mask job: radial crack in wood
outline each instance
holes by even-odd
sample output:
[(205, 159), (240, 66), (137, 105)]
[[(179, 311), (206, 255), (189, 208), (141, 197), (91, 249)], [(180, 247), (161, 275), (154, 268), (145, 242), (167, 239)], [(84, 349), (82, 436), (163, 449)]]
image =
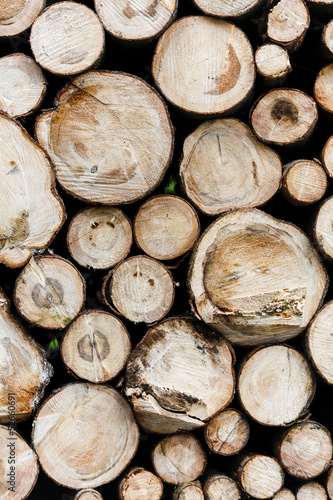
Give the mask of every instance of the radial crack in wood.
[(44, 6), (44, 0), (28, 0), (30, 1), (22, 0), (0, 0), (0, 37), (14, 36), (18, 35), (28, 29), (42, 10)]
[(227, 408), (213, 417), (208, 423), (205, 428), (205, 439), (208, 446), (213, 452), (225, 456), (229, 456), (234, 455), (240, 452), (248, 442), (250, 431), (249, 423), (244, 415), (238, 410), (230, 408)]

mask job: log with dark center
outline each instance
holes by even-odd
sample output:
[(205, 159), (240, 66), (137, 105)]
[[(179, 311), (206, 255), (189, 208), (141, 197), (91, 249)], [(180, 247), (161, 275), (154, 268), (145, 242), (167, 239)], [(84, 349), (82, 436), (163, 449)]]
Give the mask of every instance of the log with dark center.
[(43, 8), (45, 3), (44, 0), (28, 0), (30, 1), (22, 0), (0, 0), (0, 37), (9, 37), (19, 35), (30, 27)]
[(122, 480), (119, 487), (120, 500), (160, 500), (163, 495), (163, 484), (160, 478), (151, 472), (143, 468), (134, 468), (126, 474), (126, 475)]

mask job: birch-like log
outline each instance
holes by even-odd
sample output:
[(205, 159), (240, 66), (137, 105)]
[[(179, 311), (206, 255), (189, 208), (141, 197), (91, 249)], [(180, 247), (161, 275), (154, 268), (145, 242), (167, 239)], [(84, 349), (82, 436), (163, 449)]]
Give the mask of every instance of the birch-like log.
[(281, 489), (284, 483), (284, 474), (280, 465), (276, 459), (265, 455), (255, 454), (244, 457), (240, 464), (237, 472), (240, 485), (247, 494), (257, 499), (269, 499)]
[(223, 475), (215, 474), (207, 479), (204, 484), (204, 489), (203, 487), (205, 498), (207, 500), (241, 500), (241, 493), (239, 488), (236, 482), (232, 479), (227, 476)]
[(183, 110), (201, 115), (230, 113), (240, 107), (245, 101), (253, 87), (255, 75), (254, 59), (252, 49), (248, 39), (243, 31), (235, 25), (222, 20), (201, 16), (189, 16), (178, 20), (171, 25), (158, 41), (152, 65), (152, 72), (157, 85), (168, 100)]
[(285, 165), (284, 168), (282, 182), (282, 191), (286, 198), (293, 204), (297, 206), (302, 206), (312, 204), (319, 201), (325, 194), (327, 187), (327, 176), (321, 164), (318, 160), (308, 160), (303, 159), (299, 160), (295, 160)]
[(307, 412), (315, 393), (316, 379), (311, 367), (302, 354), (290, 347), (283, 345), (261, 347), (251, 353), (240, 369), (238, 384), (238, 393), (240, 401), (245, 411), (256, 421), (263, 425), (272, 426), (284, 426), (295, 422)]
[(286, 488), (284, 488), (281, 490), (273, 496), (272, 500), (296, 500), (296, 498), (293, 492), (290, 490)]
[(161, 500), (163, 493), (163, 484), (160, 478), (151, 472), (143, 468), (135, 468), (128, 472), (119, 485), (120, 500)]
[(230, 408), (227, 408), (216, 415), (210, 420), (205, 428), (205, 439), (208, 446), (213, 452), (225, 456), (229, 456), (237, 454), (247, 443), (249, 438), (250, 430), (249, 424), (245, 416), (238, 410)]
[(163, 177), (171, 159), (173, 148), (173, 132), (166, 106), (158, 93), (138, 77), (120, 72), (100, 71), (92, 71), (76, 78), (64, 88), (55, 101), (56, 110), (46, 112), (37, 119), (36, 130), (38, 141), (47, 152), (55, 165), (57, 179), (64, 189), (76, 197), (88, 202), (112, 205), (133, 202), (145, 196), (159, 184)]
[(256, 209), (242, 209), (222, 216), (211, 225), (202, 236), (194, 252), (189, 272), (189, 287), (197, 312), (205, 322), (215, 330), (223, 334), (230, 342), (240, 345), (252, 346), (276, 341), (280, 342), (296, 336), (305, 329), (323, 299), (327, 286), (326, 272), (308, 238), (294, 225), (280, 221)]
[(28, 0), (30, 1), (22, 0), (5, 0), (1, 2), (0, 17), (0, 37), (8, 37), (18, 35), (28, 29), (42, 10), (46, 1), (42, 0)]
[(103, 498), (101, 494), (97, 491), (93, 489), (85, 489), (80, 491), (75, 495), (74, 500), (103, 500)]
[(333, 62), (320, 70), (315, 81), (313, 92), (314, 92), (314, 96), (318, 104), (326, 111), (333, 114)]
[(211, 331), (206, 325), (191, 318), (171, 318), (150, 329), (143, 339), (130, 354), (125, 379), (125, 393), (133, 405), (137, 420), (141, 426), (152, 432), (165, 434), (185, 430), (191, 430), (203, 426), (205, 421), (228, 405), (233, 398), (234, 388), (233, 354), (225, 340)]
[(265, 43), (256, 50), (255, 55), (255, 64), (259, 75), (267, 87), (274, 87), (281, 86), (289, 72), (292, 70), (288, 53), (286, 49), (274, 43)]
[(173, 493), (172, 500), (205, 500), (203, 490), (201, 485), (199, 481), (193, 481), (191, 482), (183, 483), (176, 487)]
[(333, 259), (333, 196), (324, 200), (318, 211), (315, 221), (314, 225), (313, 236), (316, 242), (318, 248), (322, 254), (326, 257), (331, 260)]
[(225, 19), (236, 20), (236, 21), (240, 19), (242, 20), (251, 16), (260, 8), (263, 3), (263, 0), (198, 0), (194, 0), (194, 3), (207, 15), (218, 17)]
[(333, 361), (332, 357), (333, 347), (333, 338), (332, 336), (333, 330), (332, 326), (333, 322), (333, 302), (329, 302), (320, 310), (314, 318), (309, 327), (306, 336), (306, 342), (307, 352), (312, 363), (315, 369), (326, 382), (333, 385)]
[(43, 403), (37, 414), (33, 426), (32, 443), (42, 467), (49, 477), (59, 484), (69, 488), (79, 489), (86, 488), (94, 488), (114, 480), (122, 472), (132, 459), (136, 452), (139, 440), (139, 431), (130, 407), (126, 400), (113, 388), (108, 386), (86, 383), (70, 384), (59, 390)]
[(232, 118), (206, 121), (185, 139), (183, 150), (183, 155), (179, 172), (182, 188), (190, 200), (203, 212), (209, 215), (217, 215), (235, 208), (262, 206), (276, 193), (279, 188), (282, 172), (282, 165), (278, 154), (270, 148), (259, 141), (248, 126), (239, 120)]
[(310, 482), (306, 483), (298, 489), (296, 496), (296, 500), (328, 500), (328, 498), (325, 490), (323, 486), (317, 482)]

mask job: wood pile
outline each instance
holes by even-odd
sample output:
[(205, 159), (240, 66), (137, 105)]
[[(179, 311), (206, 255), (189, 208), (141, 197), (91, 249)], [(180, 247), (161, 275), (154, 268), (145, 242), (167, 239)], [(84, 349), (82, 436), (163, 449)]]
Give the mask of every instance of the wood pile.
[(0, 499), (121, 500), (333, 500), (333, 293), (330, 286), (333, 268), (333, 0), (102, 0), (86, 1), (0, 0)]

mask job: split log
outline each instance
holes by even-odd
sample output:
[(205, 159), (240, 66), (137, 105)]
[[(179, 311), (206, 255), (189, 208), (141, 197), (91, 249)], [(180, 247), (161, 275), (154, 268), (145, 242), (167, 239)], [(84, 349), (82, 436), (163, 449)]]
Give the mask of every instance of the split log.
[(285, 80), (287, 75), (292, 69), (288, 53), (285, 48), (273, 43), (266, 43), (259, 47), (255, 53), (255, 62), (258, 74), (261, 78), (266, 86), (271, 87), (281, 86)]
[(0, 426), (0, 495), (2, 500), (24, 500), (29, 496), (35, 485), (39, 472), (39, 468), (36, 455), (34, 452), (17, 432), (4, 426)]
[(206, 500), (241, 500), (241, 493), (239, 488), (236, 482), (232, 479), (224, 475), (214, 475), (207, 479), (204, 485), (204, 494)]
[(286, 431), (280, 440), (278, 446), (278, 457), (281, 464), (290, 475), (301, 480), (309, 480), (318, 476), (328, 469), (332, 456), (333, 451), (331, 435), (325, 427), (318, 423), (313, 421), (308, 420), (294, 425)]
[(44, 394), (44, 390), (53, 374), (53, 370), (51, 365), (47, 361), (45, 353), (35, 341), (31, 338), (17, 321), (11, 316), (9, 308), (9, 301), (0, 289), (0, 404), (0, 423), (5, 423), (13, 425), (17, 421), (27, 420), (37, 407)]
[(280, 465), (276, 459), (269, 456), (255, 454), (244, 457), (244, 458), (241, 462), (237, 472), (240, 485), (247, 494), (257, 499), (269, 499), (281, 489), (284, 483), (284, 474)]
[(229, 404), (233, 397), (234, 389), (233, 353), (223, 338), (217, 336), (203, 324), (191, 318), (171, 318), (150, 329), (130, 355), (125, 378), (125, 393), (133, 405), (137, 420), (142, 427), (152, 432), (165, 434), (202, 427), (206, 421)]
[(131, 223), (124, 213), (116, 207), (86, 207), (79, 212), (72, 220), (69, 227), (67, 235), (67, 244), (71, 255), (81, 266), (96, 269), (107, 269), (114, 266), (127, 257), (132, 245), (133, 240)]
[(286, 488), (284, 488), (275, 494), (272, 500), (296, 500), (296, 498), (293, 492), (290, 490)]
[(144, 468), (135, 468), (130, 471), (122, 480), (119, 487), (120, 500), (161, 500), (163, 493), (163, 484), (160, 478)]
[(20, 125), (8, 116), (0, 113), (1, 180), (0, 185), (0, 262), (11, 267), (23, 266), (35, 251), (46, 248), (50, 243), (64, 222), (65, 218), (65, 212), (63, 204), (56, 192), (54, 182), (55, 178), (49, 161), (45, 154)]
[(139, 440), (139, 431), (130, 407), (126, 400), (112, 387), (87, 383), (75, 383), (66, 386), (55, 393), (41, 406), (34, 421), (32, 439), (33, 446), (38, 456), (39, 461), (46, 474), (55, 482), (66, 487), (75, 489), (94, 488), (109, 482), (118, 477), (132, 459), (136, 452)]
[(152, 453), (152, 462), (154, 469), (164, 482), (176, 485), (183, 483), (194, 481), (204, 472), (206, 465), (206, 454), (202, 446), (195, 436), (188, 434), (177, 434), (165, 437), (155, 447)]
[(330, 469), (328, 471), (326, 483), (326, 487), (329, 499), (332, 500), (333, 500), (333, 467), (330, 467)]
[(247, 443), (249, 438), (250, 430), (249, 424), (245, 416), (238, 410), (230, 408), (227, 408), (213, 417), (209, 422), (205, 428), (205, 439), (208, 446), (213, 452), (221, 455), (228, 456), (237, 454)]
[(103, 294), (108, 305), (115, 311), (131, 321), (136, 323), (143, 322), (150, 324), (160, 320), (168, 313), (174, 302), (174, 284), (171, 273), (163, 264), (147, 256), (142, 255), (131, 257), (118, 265), (108, 274), (104, 282)]
[(194, 2), (201, 10), (203, 12), (207, 15), (214, 16), (226, 19), (237, 20), (242, 19), (242, 20), (251, 16), (260, 8), (263, 3), (263, 0), (240, 0), (236, 2), (233, 0), (194, 0)]
[(35, 111), (41, 103), (45, 94), (47, 83), (40, 68), (32, 58), (24, 54), (16, 53), (0, 58), (0, 109), (12, 117), (19, 117), (28, 115)]
[(126, 0), (108, 1), (110, 0), (95, 0), (95, 9), (105, 28), (110, 34), (120, 39), (133, 42), (144, 41), (148, 42), (160, 35), (173, 20), (176, 16), (177, 4), (177, 0), (146, 0), (142, 1), (136, 0), (129, 2)]
[(331, 136), (326, 142), (321, 154), (322, 163), (325, 170), (327, 174), (330, 178), (333, 178), (333, 136)]
[(284, 426), (295, 422), (307, 412), (315, 393), (316, 383), (316, 378), (309, 364), (302, 354), (290, 347), (282, 345), (259, 348), (250, 354), (248, 358), (241, 367), (238, 384), (238, 392), (241, 403), (245, 411), (256, 421), (263, 425), (272, 426)]
[(333, 197), (328, 197), (323, 203), (320, 207), (317, 214), (314, 225), (313, 236), (316, 242), (318, 248), (323, 255), (329, 259), (333, 259)]
[(316, 482), (309, 482), (300, 487), (297, 492), (296, 496), (296, 500), (327, 500), (328, 498), (325, 490), (323, 486), (320, 484)]
[(189, 16), (178, 20), (172, 24), (159, 40), (156, 49), (152, 65), (152, 70), (155, 82), (169, 101), (183, 110), (201, 115), (230, 113), (243, 105), (253, 87), (255, 75), (254, 59), (251, 46), (244, 32), (233, 24), (217, 19), (201, 16)]
[(293, 52), (299, 49), (303, 41), (310, 24), (310, 17), (308, 9), (304, 1), (302, 0), (279, 0), (268, 13), (267, 24), (267, 30), (264, 38), (270, 41), (281, 45), (286, 48), (289, 52)]
[(74, 500), (103, 500), (103, 498), (101, 494), (95, 490), (91, 489), (85, 489), (80, 491), (75, 495)]
[(60, 329), (66, 327), (79, 313), (85, 301), (85, 283), (83, 278), (77, 269), (67, 260), (59, 256), (51, 255), (32, 257), (31, 259), (16, 280), (14, 291), (14, 302), (19, 313), (28, 321), (36, 326), (51, 329)]
[(13, 0), (7, 1), (1, 2), (0, 25), (0, 37), (9, 37), (18, 35), (28, 29), (42, 10), (44, 6), (44, 0), (29, 0), (28, 2), (24, 0)]
[(280, 88), (271, 90), (258, 100), (254, 106), (251, 113), (250, 119), (253, 130), (260, 140), (266, 143), (282, 146), (299, 145), (303, 144), (307, 141), (314, 130), (318, 117), (318, 110), (315, 102), (310, 96), (297, 89)]
[(333, 361), (331, 353), (333, 352), (332, 323), (333, 323), (333, 302), (329, 302), (320, 310), (314, 318), (309, 327), (306, 336), (307, 352), (312, 363), (315, 369), (326, 382), (333, 385)]
[(157, 186), (163, 177), (171, 159), (173, 148), (173, 132), (166, 106), (159, 94), (142, 80), (135, 76), (122, 73), (106, 71), (91, 71), (74, 79), (57, 97), (55, 110), (44, 113), (37, 119), (36, 130), (38, 141), (47, 152), (55, 165), (57, 179), (63, 188), (76, 197), (87, 202), (111, 205), (134, 202), (145, 196)]
[(200, 223), (196, 212), (192, 206), (185, 200), (179, 197), (171, 195), (161, 195), (148, 199), (139, 209), (134, 220), (134, 234), (136, 242), (140, 249), (155, 259), (166, 260), (176, 259), (190, 250), (194, 245), (200, 233)]
[(315, 99), (320, 106), (326, 111), (333, 114), (333, 62), (320, 70), (316, 78), (313, 91)]
[(66, 332), (61, 345), (61, 352), (62, 358), (67, 367), (78, 377), (95, 383), (106, 382), (116, 377), (124, 367), (131, 349), (131, 343), (129, 335), (126, 329), (120, 320), (114, 316), (106, 312), (100, 311), (89, 311), (80, 315), (70, 326)]
[(173, 493), (172, 500), (205, 500), (203, 492), (201, 485), (199, 481), (191, 482), (184, 483), (178, 486)]
[(45, 9), (35, 21), (31, 29), (30, 41), (31, 49), (36, 60), (42, 67), (53, 73), (63, 75), (71, 75), (83, 72), (95, 64), (102, 54), (104, 47), (104, 32), (102, 24), (94, 11), (82, 4), (70, 1), (63, 1), (52, 5)]
[(307, 237), (294, 225), (280, 221), (256, 209), (242, 209), (222, 216), (211, 225), (202, 236), (194, 252), (189, 272), (189, 288), (198, 313), (205, 322), (215, 330), (221, 333), (231, 342), (238, 345), (252, 346), (276, 341), (280, 342), (294, 337), (304, 330), (320, 304), (327, 287), (327, 276), (318, 256)]
[(320, 162), (316, 160), (295, 160), (285, 165), (282, 182), (282, 191), (285, 196), (292, 204), (300, 206), (312, 204), (319, 201), (325, 194), (327, 187), (327, 176)]
[(260, 206), (267, 202), (279, 189), (282, 172), (282, 163), (277, 153), (270, 148), (260, 143), (246, 124), (234, 118), (206, 121), (187, 137), (184, 143), (182, 159), (179, 172), (182, 188), (190, 200), (203, 212), (209, 215), (217, 215), (236, 208)]

